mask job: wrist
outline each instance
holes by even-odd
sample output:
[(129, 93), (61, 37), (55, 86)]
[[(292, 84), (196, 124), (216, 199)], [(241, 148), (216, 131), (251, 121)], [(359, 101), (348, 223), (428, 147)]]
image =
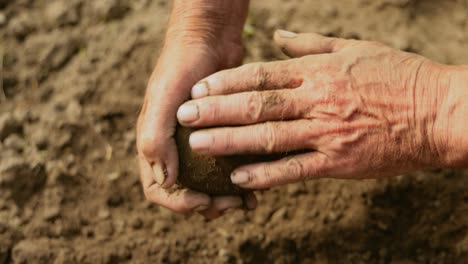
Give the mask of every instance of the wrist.
[(196, 46), (207, 46), (211, 48), (217, 48), (226, 42), (230, 42), (238, 44), (242, 44), (242, 30), (247, 15), (249, 0), (240, 0), (236, 1), (228, 0), (193, 0), (189, 1), (181, 0), (175, 0), (166, 36), (166, 44), (182, 43), (191, 47)]
[(468, 66), (439, 66), (442, 68), (437, 92), (432, 95), (437, 96), (432, 100), (437, 103), (437, 112), (434, 113), (435, 121), (428, 130), (433, 132), (433, 142), (436, 147), (440, 161), (439, 166), (452, 168), (457, 167), (468, 167), (468, 139), (467, 135), (468, 123)]

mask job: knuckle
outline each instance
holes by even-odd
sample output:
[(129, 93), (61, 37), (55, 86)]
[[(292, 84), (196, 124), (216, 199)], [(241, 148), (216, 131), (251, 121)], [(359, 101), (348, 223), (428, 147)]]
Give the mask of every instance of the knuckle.
[(273, 153), (275, 150), (277, 137), (276, 139), (276, 126), (274, 123), (270, 122), (266, 122), (262, 127), (260, 135), (261, 135), (260, 146), (262, 150), (266, 153)]
[(146, 200), (152, 202), (156, 202), (153, 199), (153, 198), (149, 189), (150, 188), (144, 188), (143, 192)]
[(248, 121), (252, 123), (257, 122), (261, 120), (261, 116), (263, 115), (264, 107), (262, 95), (260, 92), (255, 91), (250, 93), (248, 97), (246, 102), (247, 104), (247, 117), (246, 117)]
[(210, 77), (214, 80), (220, 80), (220, 84), (218, 85), (214, 85), (211, 83), (205, 82), (207, 86), (208, 92), (209, 95), (222, 94), (230, 94), (235, 93), (236, 89), (236, 80), (230, 77), (233, 72), (232, 70), (224, 70), (222, 71), (217, 73), (212, 77)]
[(286, 163), (286, 172), (288, 175), (292, 175), (293, 177), (298, 179), (305, 180), (308, 176), (306, 172), (302, 163), (297, 158), (293, 157), (289, 159), (288, 159)]
[(275, 186), (282, 185), (281, 184), (283, 180), (283, 176), (289, 174), (278, 174), (277, 169), (272, 165), (266, 162), (263, 166), (262, 170), (263, 174), (258, 177), (255, 178), (255, 185), (260, 187), (261, 188), (267, 188)]
[(143, 136), (138, 140), (137, 144), (137, 148), (141, 154), (146, 157), (152, 157), (150, 158), (157, 156), (158, 150), (159, 149), (156, 143), (156, 139), (154, 137), (150, 136)]
[(269, 82), (270, 84), (270, 79), (271, 77), (264, 63), (257, 63), (255, 67), (255, 74), (257, 81), (256, 80), (257, 85), (256, 90), (266, 90), (268, 87)]
[[(262, 170), (263, 174), (261, 176), (263, 177), (255, 178), (255, 180), (261, 184), (266, 185), (267, 185), (267, 183), (271, 182), (272, 178), (271, 166), (267, 163), (266, 163), (262, 165)], [(253, 179), (253, 177), (251, 177), (251, 182)]]
[(235, 147), (234, 144), (234, 134), (231, 130), (227, 130), (224, 136), (223, 145), (223, 151), (227, 151), (231, 150)]

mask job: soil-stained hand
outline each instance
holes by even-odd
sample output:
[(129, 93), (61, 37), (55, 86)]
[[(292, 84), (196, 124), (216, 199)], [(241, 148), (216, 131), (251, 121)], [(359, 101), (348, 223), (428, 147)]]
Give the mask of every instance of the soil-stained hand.
[(260, 189), (303, 180), (323, 177), (344, 178), (371, 178), (395, 175), (419, 168), (442, 165), (447, 151), (447, 119), (452, 105), (448, 93), (445, 66), (436, 64), (420, 56), (395, 50), (379, 43), (325, 37), (315, 34), (298, 34), (279, 30), (275, 35), (275, 40), (285, 53), (296, 58), (277, 62), (248, 64), (235, 69), (218, 72), (206, 78), (193, 87), (192, 94), (194, 100), (187, 102), (178, 109), (178, 121), (185, 126), (210, 128), (191, 133), (190, 142), (192, 149), (206, 155), (223, 155), (252, 153), (261, 154), (295, 152), (282, 160), (244, 166), (235, 170), (231, 176), (232, 181), (242, 187)]
[[(190, 91), (192, 86), (201, 79), (219, 70), (237, 66), (242, 62), (243, 48), (241, 41), (242, 26), (247, 12), (248, 1), (233, 2), (229, 1), (219, 1), (215, 2), (196, 0), (188, 6), (185, 1), (175, 1), (174, 7), (163, 50), (149, 82), (143, 106), (137, 124), (137, 142), (138, 156), (144, 193), (148, 200), (177, 212), (182, 213), (200, 212), (208, 218), (214, 218), (220, 216), (226, 209), (242, 207), (245, 201), (247, 206), (255, 206), (256, 202), (255, 198), (251, 193), (245, 197), (210, 197), (205, 194), (179, 188), (175, 185), (178, 175), (178, 155), (174, 136), (177, 122), (176, 113), (179, 106), (190, 97)], [(228, 12), (233, 17), (220, 16), (217, 12)]]

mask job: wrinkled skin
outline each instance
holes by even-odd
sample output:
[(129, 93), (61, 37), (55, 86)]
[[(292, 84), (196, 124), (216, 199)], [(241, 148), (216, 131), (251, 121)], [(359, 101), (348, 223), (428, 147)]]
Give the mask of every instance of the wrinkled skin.
[[(328, 38), (312, 34), (299, 34), (278, 31), (274, 38), (285, 53), (296, 58), (291, 60), (247, 65), (231, 70), (219, 71), (240, 65), (242, 57), (241, 35), (249, 4), (249, 0), (174, 0), (164, 47), (147, 88), (144, 104), (137, 123), (137, 146), (143, 189), (148, 200), (177, 212), (186, 214), (198, 212), (211, 219), (221, 216), (226, 209), (244, 207), (252, 209), (257, 205), (253, 192), (243, 197), (213, 197), (177, 187), (178, 155), (174, 137), (177, 120), (184, 126), (210, 129), (193, 133), (189, 139), (192, 150), (209, 155), (290, 153), (287, 158), (272, 162), (247, 165), (235, 170), (231, 176), (233, 182), (246, 189), (259, 189), (307, 179), (324, 177), (347, 178), (364, 178), (388, 176), (412, 170), (436, 166), (447, 167), (468, 167), (468, 140), (466, 136), (468, 109), (468, 67), (438, 65), (418, 56), (394, 50), (377, 43)], [(194, 100), (184, 104), (191, 94)]]
[[(211, 219), (221, 216), (226, 209), (245, 207), (252, 210), (256, 205), (256, 200), (254, 195), (250, 193), (243, 197), (230, 196), (226, 197), (212, 197), (176, 186), (178, 170), (178, 155), (174, 137), (177, 122), (176, 115), (177, 108), (190, 97), (190, 88), (201, 79), (220, 70), (237, 66), (242, 62), (243, 54), (243, 48), (241, 38), (242, 29), (247, 11), (248, 1), (233, 2), (229, 1), (222, 1), (216, 2), (195, 0), (189, 4), (184, 1), (175, 1), (171, 20), (169, 24), (165, 43), (148, 85), (144, 103), (137, 124), (137, 140), (138, 158), (143, 188), (146, 198), (150, 201), (176, 212), (186, 214), (198, 212)], [(230, 16), (217, 12), (220, 10), (231, 10)]]
[(283, 61), (250, 64), (216, 73), (204, 79), (192, 89), (193, 100), (185, 103), (178, 110), (178, 121), (187, 127), (210, 128), (192, 133), (189, 141), (193, 150), (206, 155), (224, 155), (253, 153), (264, 154), (297, 151), (301, 152), (277, 161), (242, 166), (234, 171), (231, 176), (232, 182), (244, 188), (261, 189), (309, 179), (328, 177), (352, 179), (371, 178), (396, 175), (418, 169), (437, 166), (449, 166), (466, 158), (466, 152), (457, 156), (456, 145), (468, 146), (466, 136), (459, 135), (463, 128), (449, 128), (458, 122), (467, 123), (461, 111), (462, 106), (449, 88), (452, 79), (448, 78), (449, 67), (436, 64), (420, 56), (389, 48), (380, 43), (329, 38), (314, 34), (296, 34), (279, 30), (275, 35), (275, 40), (285, 53), (296, 58)]

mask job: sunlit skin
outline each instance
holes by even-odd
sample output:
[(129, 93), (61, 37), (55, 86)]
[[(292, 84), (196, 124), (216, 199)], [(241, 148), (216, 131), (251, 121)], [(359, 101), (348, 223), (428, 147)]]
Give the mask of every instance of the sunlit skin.
[(282, 160), (245, 166), (235, 170), (231, 176), (233, 182), (246, 189), (261, 189), (309, 179), (328, 177), (354, 179), (383, 177), (431, 167), (468, 167), (468, 139), (466, 135), (468, 108), (468, 67), (440, 65), (416, 55), (399, 51), (374, 42), (329, 38), (314, 34), (298, 34), (282, 31), (275, 32), (275, 42), (291, 59), (282, 61), (250, 64), (238, 67), (242, 60), (241, 32), (248, 7), (248, 1), (230, 1), (194, 0), (189, 3), (175, 0), (165, 44), (148, 86), (144, 104), (137, 125), (137, 133), (140, 170), (145, 195), (150, 201), (180, 213), (199, 212), (211, 219), (221, 216), (226, 209), (245, 207), (252, 209), (256, 206), (256, 199), (252, 193), (244, 197), (213, 197), (176, 187), (178, 156), (173, 137), (177, 120), (181, 125), (203, 129), (191, 134), (190, 143), (193, 150), (205, 155), (262, 154), (295, 152)]
[(177, 178), (178, 168), (178, 156), (174, 138), (175, 129), (177, 122), (176, 116), (177, 108), (185, 101), (189, 99), (192, 86), (205, 77), (220, 70), (237, 66), (241, 64), (243, 56), (242, 31), (246, 16), (249, 2), (225, 0), (220, 1), (202, 0), (185, 1), (181, 0), (175, 0), (163, 48), (147, 87), (146, 95), (137, 124), (137, 141), (138, 157), (143, 188), (146, 198), (150, 201), (165, 207), (176, 212), (187, 214), (194, 212), (199, 212), (208, 218), (217, 218), (226, 210), (232, 208), (246, 207), (252, 209), (256, 206), (256, 199), (252, 193), (244, 197), (213, 197), (174, 186)]
[[(261, 189), (309, 179), (326, 177), (356, 179), (392, 176), (418, 169), (449, 166), (462, 161), (463, 155), (453, 158), (447, 157), (456, 152), (458, 143), (466, 145), (466, 139), (458, 138), (452, 145), (449, 138), (456, 139), (454, 135), (446, 133), (447, 115), (450, 111), (463, 112), (461, 100), (452, 96), (449, 88), (453, 78), (449, 67), (436, 64), (420, 56), (395, 50), (378, 43), (370, 42), (329, 38), (314, 34), (300, 34), (278, 31), (275, 37), (277, 43), (289, 54), (293, 54), (299, 58), (276, 62), (250, 64), (216, 73), (202, 80), (192, 91), (193, 99), (180, 107), (178, 113), (179, 122), (188, 127), (218, 127), (197, 131), (191, 135), (190, 142), (192, 149), (205, 155), (266, 154), (302, 151), (300, 155), (291, 155), (279, 161), (249, 165), (236, 169), (231, 176), (233, 182), (245, 188)], [(467, 123), (461, 115), (460, 125)]]

